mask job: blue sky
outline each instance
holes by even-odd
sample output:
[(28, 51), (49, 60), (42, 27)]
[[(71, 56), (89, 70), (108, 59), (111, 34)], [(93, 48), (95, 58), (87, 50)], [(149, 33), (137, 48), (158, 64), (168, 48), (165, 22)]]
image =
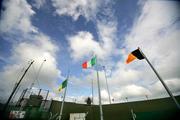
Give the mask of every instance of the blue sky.
[[(22, 68), (26, 67), (29, 60), (33, 59), (35, 62), (32, 69), (30, 70), (21, 86), (20, 91), (30, 86), (36, 75), (40, 65), (44, 59), (48, 60), (44, 64), (38, 78), (40, 85), (35, 84), (34, 88), (40, 87), (51, 91), (50, 97), (60, 100), (59, 96), (63, 93), (56, 93), (55, 90), (62, 81), (67, 75), (68, 68), (70, 71), (70, 83), (68, 89), (68, 96), (67, 100), (71, 101), (71, 98), (75, 98), (82, 102), (84, 98), (91, 95), (91, 80), (94, 79), (95, 91), (95, 99), (97, 102), (97, 88), (95, 71), (92, 69), (86, 70), (82, 70), (81, 66), (82, 62), (91, 58), (93, 53), (97, 55), (99, 63), (106, 66), (108, 77), (109, 86), (115, 86), (110, 88), (111, 97), (118, 102), (122, 102), (125, 97), (132, 98), (129, 100), (138, 100), (145, 99), (145, 94), (153, 98), (163, 97), (167, 95), (160, 83), (147, 64), (143, 61), (136, 61), (129, 65), (124, 64), (128, 53), (137, 48), (138, 46), (142, 48), (167, 83), (174, 94), (178, 94), (180, 90), (178, 87), (180, 78), (179, 74), (180, 68), (178, 61), (180, 58), (177, 45), (180, 31), (179, 27), (179, 21), (180, 17), (178, 13), (179, 9), (179, 1), (149, 1), (123, 0), (119, 1), (101, 0), (82, 0), (78, 1), (68, 0), (65, 2), (62, 0), (16, 0), (3, 2), (3, 9), (1, 9), (0, 32), (0, 72), (2, 85), (0, 94), (2, 101), (7, 98), (19, 75), (23, 72)], [(108, 103), (107, 91), (105, 83), (104, 73), (101, 69), (100, 74), (101, 92), (103, 103)], [(168, 64), (171, 60), (175, 60), (172, 64)]]
[[(34, 9), (38, 11), (36, 11), (36, 15), (33, 16), (32, 20), (32, 24), (37, 27), (45, 34), (52, 37), (51, 38), (60, 46), (59, 57), (57, 58), (61, 58), (58, 63), (59, 63), (59, 67), (63, 68), (63, 70), (66, 74), (68, 68), (67, 64), (71, 64), (76, 69), (72, 69), (73, 74), (81, 74), (81, 70), (80, 69), (78, 73), (73, 71), (77, 71), (80, 66), (81, 62), (75, 62), (75, 63), (71, 61), (71, 58), (69, 53), (68, 42), (66, 38), (67, 36), (75, 34), (80, 31), (87, 31), (91, 33), (97, 42), (99, 40), (97, 31), (96, 20), (88, 20), (83, 16), (79, 16), (79, 17), (76, 21), (71, 18), (73, 17), (62, 15), (63, 16), (59, 16), (53, 12), (55, 11), (51, 1), (46, 1), (46, 2), (41, 9), (36, 9), (34, 6)], [(122, 40), (123, 41), (125, 35), (132, 26), (134, 20), (138, 15), (140, 7), (140, 5), (138, 5), (138, 1), (128, 1), (124, 0), (116, 3), (110, 3), (108, 7), (115, 7), (116, 9), (112, 10), (112, 14), (119, 16), (116, 18), (118, 22), (117, 28), (117, 32), (118, 42), (120, 45)], [(96, 16), (98, 17), (96, 19), (100, 18), (103, 19), (107, 19), (107, 18), (103, 16), (103, 13), (99, 11)], [(103, 7), (107, 7), (108, 6), (103, 5), (100, 9), (106, 9)], [(33, 1), (29, 1), (29, 3), (33, 3)], [(63, 60), (62, 58), (61, 56), (63, 56)], [(117, 56), (113, 56), (111, 57), (115, 57)]]

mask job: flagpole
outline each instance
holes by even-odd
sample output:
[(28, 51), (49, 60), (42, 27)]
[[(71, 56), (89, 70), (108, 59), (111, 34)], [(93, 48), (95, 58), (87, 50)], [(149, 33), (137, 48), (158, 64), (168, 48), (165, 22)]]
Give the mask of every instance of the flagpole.
[(92, 80), (92, 104), (94, 104), (94, 99), (93, 101), (94, 96), (93, 89), (93, 78)]
[(69, 77), (69, 70), (68, 72), (67, 81), (67, 85), (65, 89), (62, 103), (60, 111), (59, 120), (61, 120), (62, 116), (63, 109), (64, 105), (65, 98), (67, 89)]
[(105, 77), (106, 81), (106, 85), (108, 93), (109, 101), (111, 105), (111, 103), (110, 93), (107, 81), (107, 77), (106, 73), (105, 66), (103, 66)]
[(172, 98), (176, 105), (178, 109), (180, 109), (180, 105), (179, 104), (169, 89), (165, 83), (160, 76), (156, 70), (153, 66), (145, 55), (139, 47), (138, 48), (139, 50), (144, 57), (147, 62), (150, 66), (160, 81), (168, 93), (171, 98)]
[(136, 116), (134, 112), (133, 113), (133, 109), (131, 109), (131, 113), (133, 120), (136, 120)]
[(103, 114), (101, 101), (101, 97), (100, 88), (99, 76), (98, 69), (97, 72), (97, 78), (98, 86), (99, 100), (100, 114), (100, 120), (103, 120)]

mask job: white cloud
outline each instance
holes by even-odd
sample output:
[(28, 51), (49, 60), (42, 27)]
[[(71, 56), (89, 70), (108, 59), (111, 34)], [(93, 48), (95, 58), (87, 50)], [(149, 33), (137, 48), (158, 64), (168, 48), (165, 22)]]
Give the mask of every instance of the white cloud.
[(1, 12), (2, 16), (0, 23), (0, 32), (4, 33), (8, 32), (12, 32), (13, 33), (18, 30), (19, 31), (25, 33), (33, 32), (37, 32), (37, 28), (33, 26), (30, 20), (31, 18), (35, 13), (31, 8), (31, 6), (26, 2), (28, 1), (22, 0), (13, 0), (9, 1), (4, 1), (3, 4), (6, 9), (5, 10)]
[(122, 89), (123, 93), (122, 91), (122, 96), (126, 97), (124, 96), (131, 96), (129, 97), (134, 96), (142, 96), (146, 94), (150, 94), (150, 92), (145, 88), (140, 86), (134, 85), (133, 84), (131, 85), (125, 86), (123, 90)]
[(109, 20), (111, 21), (98, 21), (97, 24), (98, 31), (98, 35), (100, 39), (100, 44), (102, 48), (105, 53), (106, 54), (102, 57), (106, 57), (112, 55), (116, 52), (116, 44), (115, 46), (116, 40), (117, 24), (115, 20), (113, 19)]
[(103, 89), (102, 91), (101, 89), (101, 96), (103, 105), (104, 104), (109, 104), (110, 102), (109, 103), (109, 98), (107, 90)]
[[(178, 9), (175, 2), (169, 1), (147, 1), (142, 7), (142, 11), (140, 16), (134, 21), (134, 24), (130, 32), (126, 35), (124, 45), (127, 47), (120, 50), (122, 59), (116, 64), (112, 70), (112, 75), (108, 77), (109, 86), (114, 86), (110, 88), (112, 96), (115, 100), (118, 99), (125, 99), (127, 96), (131, 102), (131, 100), (146, 99), (145, 95), (147, 95), (151, 98), (158, 97), (163, 93), (167, 95), (165, 90), (158, 81), (159, 81), (151, 69), (148, 65), (144, 60), (140, 61), (136, 60), (128, 65), (125, 64), (125, 60), (127, 57), (128, 53), (140, 46), (144, 52), (158, 71), (169, 87), (173, 93), (179, 92), (179, 84), (175, 84), (179, 81), (179, 73), (180, 67), (178, 63), (180, 59), (178, 48), (179, 43), (178, 39), (180, 34), (180, 29), (176, 26), (180, 23), (176, 20), (179, 18)], [(94, 39), (91, 33), (83, 31), (79, 32), (75, 35), (69, 37), (70, 48), (72, 52), (71, 54), (73, 58), (77, 60), (81, 59), (85, 56), (90, 56), (93, 52), (97, 54), (101, 59), (105, 59), (107, 56), (111, 56), (113, 54), (112, 51), (116, 51), (116, 46), (114, 45), (116, 40), (116, 27), (117, 25), (115, 20), (109, 19), (113, 21), (104, 20), (106, 21), (96, 21), (97, 25), (98, 35), (100, 39), (98, 42)], [(100, 71), (100, 76), (103, 101), (106, 103), (108, 99), (106, 95), (104, 75)], [(89, 81), (96, 78), (92, 71), (86, 77)], [(157, 84), (151, 84), (155, 82)]]
[[(149, 85), (149, 90), (151, 90), (152, 94), (155, 94), (153, 95), (157, 97), (161, 96), (159, 97), (169, 96), (167, 92), (164, 87), (160, 81), (157, 81), (157, 82), (153, 84), (150, 86)], [(180, 79), (178, 78), (174, 78), (170, 79), (164, 80), (169, 89), (172, 93), (174, 93), (175, 96), (177, 92), (178, 94), (180, 91), (180, 87), (179, 89), (180, 83)]]
[(115, 104), (116, 103), (121, 102), (127, 102), (127, 98), (129, 102), (130, 101), (144, 100), (146, 99), (145, 95), (151, 96), (151, 93), (148, 89), (138, 85), (132, 84), (128, 84), (130, 85), (120, 87), (117, 89), (118, 90), (112, 93), (112, 97), (110, 98), (114, 99)]
[[(114, 86), (114, 84), (123, 85), (123, 89), (119, 90), (118, 93), (112, 93), (118, 97), (126, 95), (133, 96), (138, 96), (142, 95), (143, 91), (152, 97), (157, 97), (164, 93), (167, 95), (165, 90), (157, 78), (151, 69), (148, 65), (144, 60), (140, 61), (135, 61), (125, 66), (125, 60), (129, 52), (136, 49), (138, 46), (141, 47), (144, 52), (165, 81), (169, 87), (174, 92), (178, 92), (179, 90), (177, 82), (179, 82), (179, 73), (180, 67), (178, 63), (180, 59), (178, 48), (179, 43), (178, 39), (180, 36), (180, 29), (176, 26), (180, 23), (176, 20), (180, 17), (178, 13), (178, 9), (176, 2), (170, 1), (147, 1), (144, 5), (142, 9), (141, 15), (136, 20), (130, 32), (126, 36), (124, 43), (127, 47), (121, 51), (122, 59), (123, 60), (118, 63), (114, 72), (112, 72), (112, 82)], [(151, 84), (156, 80), (156, 84)], [(130, 89), (133, 88), (133, 90)], [(117, 88), (118, 90), (118, 85)]]
[(120, 85), (122, 86), (134, 83), (136, 83), (140, 77), (141, 73), (140, 71), (133, 69), (128, 66), (124, 63), (123, 62), (119, 62), (119, 64), (118, 62), (116, 68), (112, 73), (112, 75), (110, 79), (111, 79), (111, 83), (109, 84), (114, 85)]
[(38, 9), (40, 9), (40, 7), (42, 7), (46, 2), (46, 0), (33, 0), (33, 4), (32, 5)]
[[(173, 45), (177, 46), (178, 41), (174, 38), (177, 38), (178, 36), (179, 29), (174, 26), (178, 24), (177, 20), (179, 18), (178, 9), (176, 6), (176, 2), (164, 1), (150, 1), (146, 2), (142, 10), (142, 12), (140, 16), (134, 24), (134, 25), (130, 33), (130, 34), (127, 35), (126, 40), (125, 42), (128, 49), (138, 48), (136, 47), (139, 46), (143, 48), (143, 50), (154, 57), (153, 53), (157, 52), (161, 52), (165, 53), (166, 51), (169, 52), (164, 48), (172, 48)], [(162, 42), (163, 41), (163, 46), (159, 46)], [(146, 51), (148, 50), (152, 50), (150, 52)], [(157, 43), (156, 44), (156, 45), (153, 44)], [(177, 22), (177, 23), (173, 23), (176, 22)]]
[(25, 81), (20, 85), (25, 89), (26, 87), (30, 87), (31, 83), (36, 79), (37, 72), (44, 59), (46, 59), (40, 72), (38, 78), (40, 86), (39, 87), (36, 80), (35, 86), (42, 88), (47, 87), (51, 89), (56, 85), (56, 81), (60, 78), (62, 78), (61, 73), (61, 72), (57, 67), (56, 54), (57, 50), (58, 50), (56, 45), (51, 42), (50, 38), (42, 34), (39, 36), (33, 38), (36, 38), (35, 41), (29, 42), (23, 42), (19, 44), (14, 46), (11, 58), (12, 64), (10, 65), (6, 65), (3, 70), (4, 71), (0, 72), (1, 80), (2, 81), (1, 88), (3, 88), (3, 93), (0, 93), (3, 95), (7, 97), (7, 96), (10, 92), (11, 91), (13, 86), (18, 78), (17, 74), (23, 74), (23, 72), (19, 73), (20, 69), (20, 65), (24, 65), (27, 66), (27, 61), (31, 60), (31, 59), (35, 60), (34, 64), (28, 72), (26, 76), (23, 81)]
[(105, 54), (100, 45), (97, 41), (95, 41), (91, 33), (83, 31), (80, 31), (82, 32), (78, 32), (76, 35), (72, 36), (69, 36), (68, 38), (70, 46), (71, 51), (72, 51), (71, 53), (72, 57), (76, 60), (80, 59), (85, 56), (89, 56), (94, 53), (98, 55), (98, 57), (101, 57), (105, 55), (103, 54)]
[(90, 32), (82, 31), (78, 32), (76, 35), (70, 36), (68, 38), (70, 46), (71, 52), (72, 50), (71, 54), (72, 58), (76, 60), (81, 59), (86, 56), (86, 57), (95, 54), (97, 55), (98, 59), (103, 60), (104, 60), (110, 56), (115, 52), (116, 52), (116, 47), (115, 42), (116, 38), (116, 30), (117, 32), (116, 25), (116, 21), (112, 20), (113, 21), (97, 21), (97, 27), (99, 39), (99, 41), (95, 40), (93, 36)]
[[(180, 17), (177, 11), (176, 2), (158, 1), (147, 1), (144, 5), (142, 9), (141, 15), (136, 20), (131, 30), (127, 35), (124, 42), (126, 48), (120, 50), (122, 59), (116, 64), (112, 70), (112, 75), (108, 77), (108, 81), (110, 88), (110, 93), (117, 103), (118, 102), (124, 101), (127, 96), (129, 101), (134, 100), (146, 99), (145, 95), (148, 95), (150, 99), (157, 97), (165, 97), (160, 95), (165, 94), (163, 95), (168, 96), (165, 90), (151, 69), (148, 65), (144, 60), (140, 61), (137, 60), (127, 65), (125, 63), (128, 53), (140, 46), (155, 67), (163, 78), (173, 93), (179, 92), (179, 84), (178, 84), (180, 76), (179, 75), (180, 66), (177, 64), (180, 58), (178, 50), (179, 41), (177, 40), (180, 36), (180, 31), (178, 27), (176, 27), (178, 23), (177, 20)], [(95, 41), (91, 33), (85, 32), (81, 32), (75, 35), (70, 37), (70, 45), (72, 52), (72, 57), (75, 59), (80, 59), (84, 56), (89, 56), (93, 52), (103, 57), (104, 59), (106, 55), (110, 56), (112, 55), (112, 50), (116, 51), (115, 46), (116, 26), (116, 21), (111, 22), (107, 21), (101, 21), (97, 23), (98, 35), (100, 39), (100, 42)], [(105, 80), (103, 72), (99, 72), (100, 76), (101, 86), (102, 91), (101, 91), (103, 102), (106, 103), (108, 102), (107, 91), (106, 92)], [(92, 79), (96, 79), (96, 75), (92, 71), (85, 77), (89, 81)]]
[[(26, 61), (30, 59), (37, 58), (39, 55), (42, 60), (43, 56), (45, 58), (51, 58), (52, 56), (52, 61), (54, 62), (55, 60), (53, 58), (54, 58), (56, 53), (58, 49), (58, 47), (54, 44), (51, 41), (50, 37), (47, 36), (43, 34), (37, 34), (39, 35), (34, 35), (32, 39), (36, 39), (35, 40), (27, 42), (22, 42), (17, 45), (14, 46), (14, 53), (11, 59), (13, 60), (13, 59), (17, 60)], [(21, 56), (23, 57), (18, 57)]]
[[(126, 48), (119, 50), (122, 60), (115, 64), (113, 63), (114, 67), (113, 67), (111, 76), (108, 76), (108, 81), (111, 95), (116, 101), (124, 99), (127, 97), (130, 101), (131, 99), (143, 97), (144, 100), (146, 94), (152, 98), (157, 97), (164, 93), (167, 94), (163, 87), (153, 72), (144, 60), (132, 62), (128, 65), (125, 65), (125, 60), (128, 53), (140, 46), (150, 60), (160, 73), (160, 74), (174, 94), (179, 91), (179, 82), (180, 78), (179, 74), (180, 70), (180, 66), (178, 63), (180, 60), (180, 55), (178, 51), (179, 43), (178, 39), (180, 36), (180, 31), (178, 27), (179, 23), (177, 20), (179, 18), (178, 9), (175, 1), (147, 1), (144, 5), (140, 16), (136, 20), (131, 30), (127, 35), (124, 42)], [(10, 57), (11, 65), (5, 66), (0, 74), (2, 83), (0, 88), (0, 93), (5, 99), (8, 96), (15, 82), (16, 78), (18, 78), (18, 72), (21, 74), (20, 69), (20, 64), (25, 64), (30, 59), (35, 59), (35, 64), (34, 65), (36, 72), (45, 57), (47, 59), (39, 76), (40, 83), (42, 87), (46, 86), (50, 88), (54, 86), (57, 79), (61, 77), (61, 71), (57, 68), (56, 53), (58, 50), (57, 46), (52, 41), (50, 37), (39, 32), (33, 35), (28, 34), (25, 40), (13, 45), (12, 52), (12, 56)], [(117, 51), (116, 46), (116, 40), (117, 22), (114, 17), (112, 11), (108, 9), (106, 16), (108, 17), (101, 20), (97, 18), (93, 22), (97, 24), (96, 28), (97, 28), (99, 40), (95, 40), (94, 36), (90, 32), (84, 31), (77, 32), (77, 34), (68, 36), (67, 38), (70, 46), (71, 56), (74, 60), (79, 60), (85, 57), (90, 57), (93, 53), (97, 54), (100, 59), (104, 60), (109, 57), (115, 55)], [(31, 24), (31, 18), (35, 13), (31, 8), (31, 7), (26, 1), (16, 0), (16, 2), (12, 1), (4, 3), (7, 8), (3, 13), (3, 16), (0, 24), (1, 32), (5, 32), (11, 35), (16, 30), (20, 31), (20, 33), (29, 33), (37, 30), (37, 28)], [(71, 2), (53, 0), (53, 5), (56, 9), (56, 13), (60, 15), (65, 15), (72, 16), (74, 20), (77, 20), (80, 15), (83, 15), (87, 20), (95, 18), (99, 4), (97, 1), (69, 1)], [(94, 71), (88, 72), (88, 74), (80, 78), (73, 76), (71, 78), (75, 84), (75, 85), (89, 87), (93, 78), (96, 89), (97, 87), (96, 75)], [(104, 72), (99, 72), (101, 87), (102, 98), (104, 103), (108, 102), (107, 92), (105, 84)], [(34, 73), (31, 68), (26, 77), (22, 86), (28, 86), (34, 78)], [(86, 95), (73, 96), (73, 95), (66, 99), (70, 101), (75, 98), (80, 102), (84, 102)], [(58, 95), (53, 93), (54, 98), (59, 100)], [(98, 103), (98, 98), (96, 93), (95, 96), (95, 102)], [(13, 15), (8, 17), (7, 13)], [(107, 62), (113, 62), (112, 60)]]
[(100, 5), (100, 1), (98, 0), (77, 0), (79, 1), (75, 0), (65, 0), (67, 1), (61, 0), (52, 0), (53, 5), (56, 9), (56, 13), (61, 16), (61, 15), (65, 15), (70, 16), (75, 20), (77, 20), (81, 14), (83, 16), (88, 20), (91, 19), (95, 17), (98, 10), (98, 6)]
[(75, 35), (71, 36), (68, 37), (71, 53), (72, 58), (76, 60), (82, 59), (84, 57), (90, 56), (94, 54), (96, 54), (99, 59), (105, 59), (111, 55), (112, 55), (112, 51), (116, 49), (115, 46), (114, 42), (113, 42), (115, 35), (114, 35), (116, 30), (115, 27), (115, 26), (110, 25), (106, 25), (103, 23), (99, 23), (98, 25), (100, 40), (99, 42), (95, 40), (92, 34), (88, 32), (84, 31), (81, 31), (79, 32)]
[[(108, 57), (112, 54), (112, 51), (116, 53), (116, 47), (114, 43), (116, 38), (116, 34), (117, 28), (116, 29), (117, 24), (113, 13), (111, 9), (111, 2), (107, 0), (102, 2), (101, 0), (90, 0), (92, 1), (84, 0), (77, 1), (71, 0), (69, 0), (65, 2), (60, 0), (53, 0), (53, 4), (56, 9), (56, 13), (60, 15), (67, 15), (73, 17), (74, 20), (77, 20), (80, 15), (84, 16), (87, 20), (91, 19), (96, 25), (97, 23), (97, 28), (99, 39), (99, 41), (95, 39), (91, 33), (87, 31), (81, 31), (74, 35), (68, 36), (71, 52), (71, 57), (76, 60), (81, 59), (85, 56), (92, 56), (90, 55), (95, 54), (97, 55), (99, 59), (104, 59)], [(98, 12), (102, 14), (97, 16)]]
[(132, 84), (130, 84), (126, 86), (123, 86), (116, 91), (112, 93), (112, 98), (117, 102), (126, 102), (126, 96), (128, 99), (128, 101), (136, 100), (145, 99), (145, 95), (151, 95), (151, 93), (148, 89), (138, 85)]
[[(34, 63), (24, 78), (19, 91), (28, 87), (30, 87), (31, 84), (36, 78), (38, 70), (44, 59), (46, 59), (46, 61), (43, 65), (38, 78), (40, 86), (39, 87), (36, 80), (35, 86), (37, 87), (53, 89), (56, 84), (57, 80), (63, 78), (60, 71), (57, 66), (57, 59), (56, 61), (57, 56), (56, 55), (59, 50), (58, 46), (56, 45), (50, 37), (40, 32), (35, 32), (37, 33), (31, 34), (31, 33), (36, 31), (36, 27), (32, 25), (31, 19), (32, 17), (35, 13), (32, 9), (30, 4), (27, 3), (27, 1), (21, 0), (15, 0), (11, 1), (7, 1), (4, 3), (5, 9), (2, 13), (2, 19), (0, 24), (1, 32), (7, 35), (8, 36), (8, 40), (13, 41), (9, 43), (13, 44), (12, 45), (11, 52), (11, 56), (5, 59), (9, 61), (1, 70), (0, 75), (1, 77), (0, 82), (1, 80), (0, 89), (1, 87), (0, 95), (3, 99), (4, 100), (8, 98), (12, 90), (15, 83), (23, 73), (25, 69), (27, 66), (27, 62), (32, 59), (36, 61)], [(23, 65), (24, 68), (22, 72), (21, 70)], [(17, 39), (18, 39), (16, 42), (12, 42)]]
[[(180, 59), (180, 55), (178, 51), (179, 46), (180, 42), (177, 40), (180, 36), (180, 29), (176, 26), (180, 23), (176, 20), (180, 17), (178, 13), (179, 8), (177, 7), (176, 2), (164, 1), (153, 1), (149, 2), (148, 0), (144, 6), (142, 10), (143, 10), (141, 15), (137, 21), (134, 25), (130, 34), (127, 35), (125, 43), (127, 45), (128, 51), (129, 52), (134, 49), (135, 49), (139, 46), (140, 46), (150, 60), (160, 72), (163, 78), (166, 78), (179, 77), (179, 73), (180, 67), (178, 63)], [(159, 11), (161, 12), (156, 12)]]

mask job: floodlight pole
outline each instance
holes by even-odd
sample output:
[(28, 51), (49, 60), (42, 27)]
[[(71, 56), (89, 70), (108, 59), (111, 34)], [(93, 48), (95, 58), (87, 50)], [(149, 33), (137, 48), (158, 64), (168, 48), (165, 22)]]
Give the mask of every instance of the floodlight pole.
[(32, 83), (31, 82), (30, 90), (32, 90), (33, 85), (34, 87), (35, 81), (36, 79), (38, 82), (38, 78), (41, 70), (43, 66), (46, 61), (46, 59), (44, 59), (39, 68), (36, 76)]
[(22, 76), (19, 81), (14, 88), (9, 98), (8, 99), (8, 100), (5, 105), (3, 109), (4, 113), (5, 112), (8, 106), (8, 105), (12, 98), (15, 92), (19, 86), (22, 80), (31, 66), (34, 62), (34, 60), (32, 61), (31, 62), (27, 68)]
[(139, 47), (138, 48), (139, 50), (144, 57), (147, 62), (150, 66), (160, 81), (166, 90), (169, 95), (172, 99), (176, 105), (178, 109), (180, 109), (180, 105), (179, 104), (169, 89), (165, 83), (160, 76), (156, 70), (153, 66), (145, 55)]

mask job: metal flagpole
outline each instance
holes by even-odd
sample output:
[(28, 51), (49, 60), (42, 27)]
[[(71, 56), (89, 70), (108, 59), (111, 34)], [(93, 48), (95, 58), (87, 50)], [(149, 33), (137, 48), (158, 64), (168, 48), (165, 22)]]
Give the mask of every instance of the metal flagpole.
[(105, 77), (106, 81), (106, 85), (108, 93), (109, 101), (111, 105), (111, 103), (110, 93), (107, 81), (107, 77), (106, 73), (105, 66), (103, 66)]
[(65, 98), (67, 89), (69, 77), (69, 73), (68, 71), (67, 81), (67, 85), (65, 89), (62, 103), (60, 111), (59, 120), (61, 120), (62, 116), (63, 109), (64, 105)]
[(92, 80), (92, 102), (94, 105), (94, 100), (93, 97), (94, 99), (93, 87), (93, 78)]
[(9, 98), (8, 99), (8, 100), (5, 105), (3, 109), (4, 113), (6, 110), (8, 105), (11, 100), (11, 99), (13, 96), (15, 92), (19, 86), (22, 80), (27, 72), (33, 63), (35, 61), (33, 60), (29, 65), (27, 69), (26, 69), (24, 73), (15, 87), (12, 92)]
[(160, 76), (156, 70), (152, 65), (148, 59), (143, 52), (142, 52), (140, 48), (138, 48), (142, 55), (143, 55), (147, 62), (155, 73), (162, 84), (168, 93), (175, 103), (178, 108), (179, 109), (180, 109), (180, 105), (179, 104), (169, 89), (165, 83)]
[(131, 109), (131, 113), (133, 120), (136, 120), (136, 116), (134, 112), (133, 113), (133, 109)]
[(101, 101), (101, 97), (100, 88), (99, 76), (98, 69), (97, 72), (97, 78), (98, 86), (99, 100), (100, 114), (100, 120), (103, 120), (103, 114)]

